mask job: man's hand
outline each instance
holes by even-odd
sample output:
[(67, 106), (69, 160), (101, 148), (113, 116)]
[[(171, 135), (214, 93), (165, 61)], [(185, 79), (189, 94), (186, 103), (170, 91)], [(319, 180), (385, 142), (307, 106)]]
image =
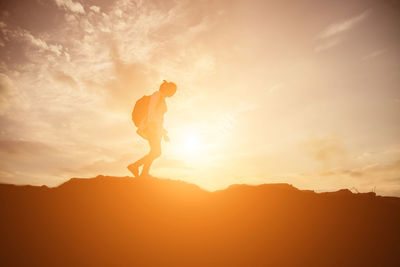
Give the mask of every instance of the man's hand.
[(169, 139), (168, 135), (165, 134), (164, 136), (164, 140), (165, 142), (169, 142), (170, 141), (170, 137)]
[(163, 133), (164, 141), (167, 142), (171, 141), (170, 140), (170, 139), (167, 134), (168, 134), (168, 132), (164, 127), (162, 131), (163, 131)]

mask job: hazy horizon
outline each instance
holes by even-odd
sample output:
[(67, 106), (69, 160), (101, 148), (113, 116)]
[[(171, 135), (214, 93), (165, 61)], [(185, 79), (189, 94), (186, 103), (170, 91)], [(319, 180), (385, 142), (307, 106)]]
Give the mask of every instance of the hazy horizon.
[(131, 175), (125, 167), (144, 154), (148, 149), (145, 141), (138, 136), (131, 120), (131, 112), (136, 99), (156, 91), (164, 78), (178, 85), (177, 95), (167, 100), (168, 108), (165, 123), (172, 142), (163, 144), (163, 155), (156, 161), (152, 172), (153, 176), (184, 180), (212, 191), (239, 183), (255, 184), (280, 182), (292, 184), (301, 189), (331, 191), (343, 188), (355, 188), (361, 192), (375, 190), (377, 194), (400, 196), (400, 33), (400, 3), (393, 1), (260, 1), (216, 1), (44, 0), (8, 0), (0, 2), (0, 183), (26, 184), (55, 186), (72, 177), (92, 177), (99, 174), (117, 176)]

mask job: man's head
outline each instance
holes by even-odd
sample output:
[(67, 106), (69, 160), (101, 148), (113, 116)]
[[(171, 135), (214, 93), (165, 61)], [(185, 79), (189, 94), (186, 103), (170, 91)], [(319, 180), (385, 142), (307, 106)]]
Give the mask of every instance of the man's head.
[(162, 96), (166, 97), (170, 97), (174, 95), (177, 89), (177, 88), (176, 84), (172, 82), (167, 82), (165, 79), (160, 86), (159, 92), (160, 91), (162, 95)]

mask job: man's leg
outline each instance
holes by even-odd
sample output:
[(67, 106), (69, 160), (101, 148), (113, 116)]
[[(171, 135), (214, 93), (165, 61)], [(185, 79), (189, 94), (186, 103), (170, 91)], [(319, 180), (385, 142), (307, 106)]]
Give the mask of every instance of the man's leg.
[(139, 164), (138, 166), (136, 161), (135, 163), (133, 163), (127, 166), (128, 169), (134, 176), (135, 177), (139, 176), (139, 169), (140, 165)]
[(144, 156), (140, 159), (133, 163), (127, 166), (128, 170), (136, 177), (139, 176), (139, 167), (143, 165), (150, 160), (151, 154), (150, 156), (151, 150), (151, 146), (150, 148), (150, 152)]
[(139, 175), (139, 167), (143, 165), (147, 162), (149, 161), (151, 149), (151, 145), (150, 147), (150, 152), (135, 162), (127, 166), (128, 170), (136, 177), (140, 176)]
[(149, 154), (145, 156), (143, 161), (144, 165), (141, 175), (149, 175), (149, 171), (153, 161), (161, 155), (161, 138), (157, 136), (156, 137), (152, 137), (149, 141), (150, 146), (150, 150)]

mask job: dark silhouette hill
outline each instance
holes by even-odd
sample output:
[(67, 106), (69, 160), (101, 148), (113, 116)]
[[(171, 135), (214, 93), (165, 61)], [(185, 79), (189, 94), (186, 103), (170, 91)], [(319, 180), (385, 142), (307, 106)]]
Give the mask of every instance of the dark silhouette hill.
[(373, 193), (352, 194), (348, 189), (330, 193), (317, 193), (299, 190), (288, 184), (266, 184), (257, 186), (233, 185), (224, 190), (209, 192), (186, 182), (146, 177), (137, 179), (99, 176), (91, 179), (73, 179), (55, 188), (28, 186), (0, 185), (0, 266), (102, 266), (106, 265), (141, 266), (364, 266), (400, 266), (400, 198), (377, 196)]

